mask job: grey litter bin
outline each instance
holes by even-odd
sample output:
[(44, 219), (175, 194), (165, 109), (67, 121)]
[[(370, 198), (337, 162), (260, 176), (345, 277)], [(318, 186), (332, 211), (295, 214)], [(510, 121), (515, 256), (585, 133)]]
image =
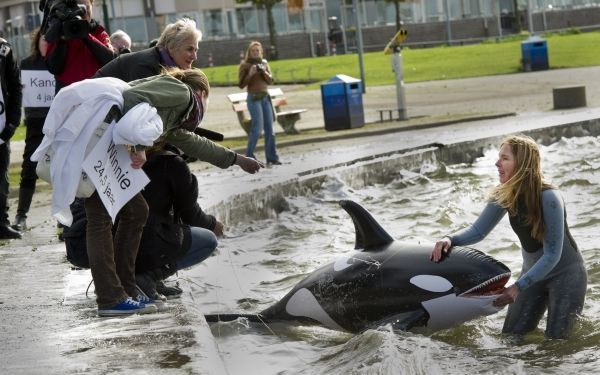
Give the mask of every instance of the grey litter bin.
[(521, 43), (522, 57), (522, 65), (524, 71), (530, 71), (545, 70), (549, 69), (547, 43), (545, 39), (536, 36), (532, 36)]
[(362, 84), (361, 80), (341, 74), (333, 77), (321, 86), (322, 101), (325, 124), (325, 129), (329, 131), (334, 130), (356, 128), (364, 126), (364, 113), (362, 99)]

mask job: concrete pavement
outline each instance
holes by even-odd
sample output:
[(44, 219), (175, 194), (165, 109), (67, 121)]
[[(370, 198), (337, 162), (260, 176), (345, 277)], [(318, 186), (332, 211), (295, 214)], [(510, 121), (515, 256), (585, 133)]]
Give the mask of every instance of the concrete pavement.
[[(208, 327), (183, 272), (180, 279), (185, 292), (181, 301), (173, 303), (169, 310), (158, 314), (115, 319), (96, 318), (93, 290), (86, 297), (86, 289), (91, 279), (88, 271), (72, 270), (64, 258), (64, 246), (55, 239), (55, 222), (48, 215), (49, 194), (36, 194), (28, 223), (31, 228), (21, 240), (0, 242), (0, 367), (8, 374), (60, 373), (200, 373), (217, 374), (226, 373), (226, 365), (222, 363)], [(503, 134), (514, 132), (535, 132), (539, 136), (555, 137), (573, 130), (582, 134), (597, 130), (600, 117), (600, 89), (588, 85), (588, 107), (579, 110), (551, 111), (551, 87), (590, 82), (600, 75), (600, 68), (583, 68), (514, 75), (407, 85), (410, 121), (372, 125), (346, 131), (298, 137), (306, 140), (300, 144), (279, 144), (284, 166), (264, 170), (256, 175), (247, 175), (236, 168), (222, 171), (195, 163), (205, 193), (200, 198), (201, 204), (230, 225), (245, 219), (244, 211), (260, 216), (268, 214), (275, 195), (296, 194), (321, 175), (358, 163), (371, 163), (379, 156), (418, 154), (414, 150), (427, 148), (435, 142), (450, 146), (466, 142), (490, 143)], [(215, 88), (212, 93), (209, 114), (204, 125), (229, 137), (242, 135), (235, 115), (221, 95), (232, 91), (225, 88)], [(323, 127), (319, 91), (304, 91), (297, 87), (285, 88), (290, 108), (310, 108), (298, 125), (301, 130)], [(395, 102), (395, 87), (368, 88), (364, 98), (366, 119), (370, 121), (378, 119), (375, 109), (392, 107)], [(11, 199), (11, 220), (14, 216), (15, 200)], [(515, 116), (501, 117), (512, 112)], [(13, 153), (19, 152), (16, 143)]]

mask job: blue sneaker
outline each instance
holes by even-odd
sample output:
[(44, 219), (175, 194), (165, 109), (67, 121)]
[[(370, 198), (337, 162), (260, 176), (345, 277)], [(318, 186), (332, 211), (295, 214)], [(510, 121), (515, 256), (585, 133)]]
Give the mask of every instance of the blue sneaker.
[(140, 287), (136, 286), (138, 294), (133, 300), (146, 305), (154, 305), (160, 311), (165, 305), (166, 297), (163, 296), (156, 293), (152, 298), (142, 291)]
[(157, 307), (154, 305), (147, 305), (143, 303), (138, 302), (129, 297), (128, 298), (119, 303), (107, 308), (98, 308), (98, 315), (102, 317), (109, 317), (124, 316), (136, 314), (147, 314), (157, 312)]

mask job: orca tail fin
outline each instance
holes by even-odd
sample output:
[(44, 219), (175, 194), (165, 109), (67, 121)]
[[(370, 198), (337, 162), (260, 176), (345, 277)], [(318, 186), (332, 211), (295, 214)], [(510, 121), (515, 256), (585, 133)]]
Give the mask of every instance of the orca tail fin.
[(343, 200), (338, 203), (349, 214), (353, 221), (355, 227), (356, 239), (355, 249), (367, 249), (373, 247), (385, 246), (393, 242), (394, 240), (381, 226), (372, 216), (369, 212), (357, 203), (349, 200)]
[(266, 323), (270, 321), (259, 314), (204, 314), (205, 318), (208, 323), (229, 322), (236, 320), (240, 318), (244, 318), (253, 323)]

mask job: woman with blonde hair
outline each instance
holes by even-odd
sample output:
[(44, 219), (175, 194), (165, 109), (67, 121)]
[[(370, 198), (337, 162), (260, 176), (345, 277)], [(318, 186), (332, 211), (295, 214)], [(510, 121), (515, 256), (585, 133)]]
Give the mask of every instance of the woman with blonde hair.
[(195, 21), (187, 18), (177, 19), (174, 23), (167, 25), (161, 34), (157, 45), (146, 49), (130, 53), (122, 54), (98, 70), (94, 77), (115, 77), (127, 82), (160, 74), (166, 68), (191, 69), (193, 62), (197, 59), (198, 47), (202, 37), (201, 31), (197, 29)]
[(498, 170), (500, 183), (491, 192), (489, 201), (478, 219), (470, 226), (456, 233), (447, 236), (436, 242), (430, 259), (439, 263), (450, 251), (452, 246), (470, 245), (482, 241), (508, 212), (510, 224), (520, 241), (522, 249), (523, 263), (521, 274), (518, 280), (502, 292), (494, 302), (497, 307), (510, 304), (503, 328), (503, 334), (523, 335), (535, 329), (547, 309), (546, 338), (566, 338), (571, 330), (575, 317), (582, 312), (587, 285), (587, 275), (582, 256), (568, 228), (564, 203), (556, 187), (545, 181), (542, 174), (539, 147), (531, 137), (516, 135), (506, 138), (502, 141), (496, 166)]
[(238, 86), (243, 89), (247, 86), (247, 105), (251, 118), (251, 129), (249, 134), (246, 152), (246, 156), (255, 158), (254, 151), (261, 134), (264, 129), (265, 145), (265, 153), (267, 165), (279, 165), (281, 163), (277, 154), (275, 134), (273, 127), (274, 116), (272, 103), (268, 91), (268, 86), (273, 83), (273, 77), (268, 62), (263, 57), (263, 51), (261, 43), (257, 41), (252, 41), (247, 48), (244, 61), (239, 65), (239, 75)]

